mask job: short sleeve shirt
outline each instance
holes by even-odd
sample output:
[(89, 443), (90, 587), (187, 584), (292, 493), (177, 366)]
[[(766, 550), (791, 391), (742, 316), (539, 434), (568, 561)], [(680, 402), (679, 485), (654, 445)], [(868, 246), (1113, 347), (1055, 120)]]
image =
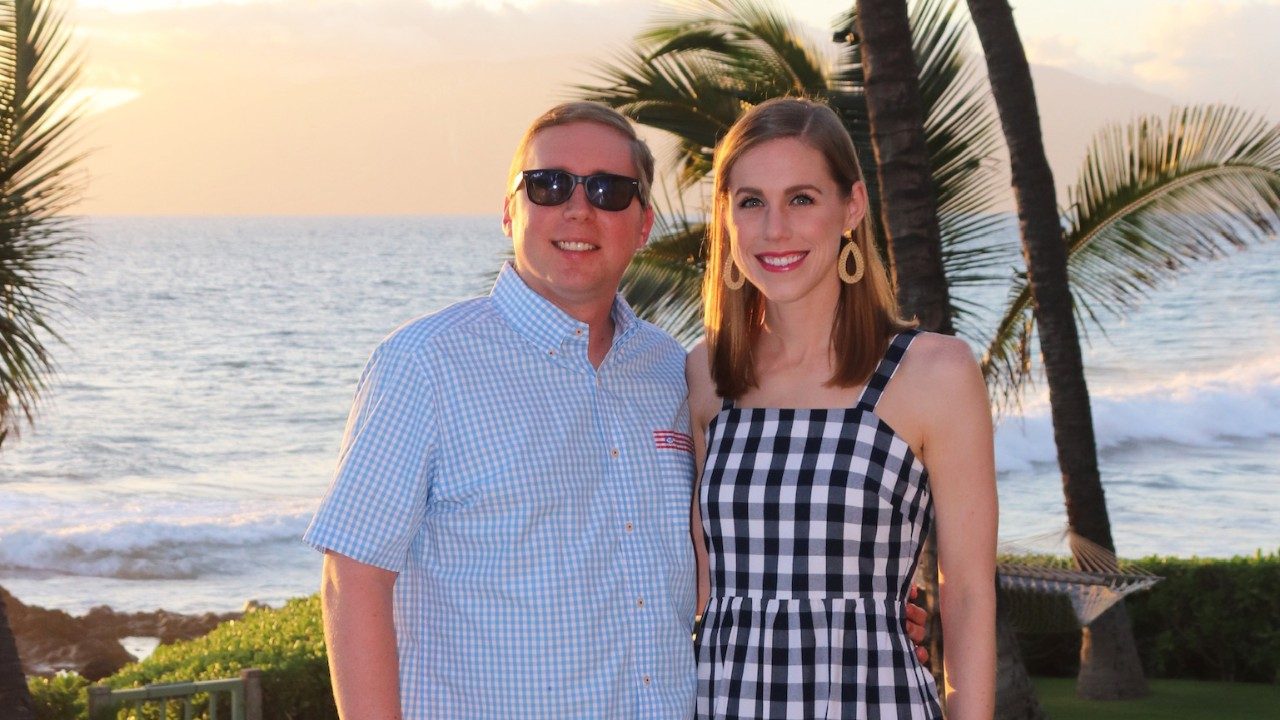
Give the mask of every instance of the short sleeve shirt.
[(335, 477), (304, 538), (308, 543), (399, 574), (393, 598), (405, 718), (691, 718), (695, 681), (691, 641), (695, 591), (694, 562), (689, 531), (693, 461), (681, 347), (663, 332), (639, 319), (619, 296), (614, 305), (615, 334), (610, 350), (598, 369), (587, 360), (588, 328), (527, 287), (510, 266), (505, 266), (490, 296), (466, 301), (402, 326), (376, 349), (363, 372), (346, 429)]

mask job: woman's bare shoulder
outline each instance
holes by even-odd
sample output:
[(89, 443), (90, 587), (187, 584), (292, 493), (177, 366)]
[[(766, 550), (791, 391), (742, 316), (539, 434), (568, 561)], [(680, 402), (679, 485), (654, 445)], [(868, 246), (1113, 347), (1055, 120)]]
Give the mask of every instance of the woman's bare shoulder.
[(900, 371), (903, 387), (912, 398), (911, 404), (925, 411), (926, 416), (945, 422), (959, 412), (963, 414), (969, 404), (986, 412), (987, 398), (985, 385), (975, 355), (968, 343), (957, 337), (922, 331), (913, 341), (905, 357)]
[(974, 354), (968, 343), (957, 337), (931, 332), (921, 332), (913, 339), (902, 368), (918, 376), (918, 380), (926, 382), (947, 382), (956, 380), (960, 376), (967, 376), (978, 368)]

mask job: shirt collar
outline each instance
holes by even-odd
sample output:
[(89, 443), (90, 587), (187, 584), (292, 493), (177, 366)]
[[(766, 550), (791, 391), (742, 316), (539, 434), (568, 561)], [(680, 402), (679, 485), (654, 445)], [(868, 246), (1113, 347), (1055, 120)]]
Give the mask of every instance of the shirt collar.
[[(585, 344), (589, 328), (587, 323), (576, 320), (532, 289), (521, 279), (510, 262), (505, 262), (489, 296), (499, 312), (513, 329), (538, 347), (547, 350), (559, 349), (566, 341), (580, 340)], [(621, 295), (616, 294), (611, 312), (615, 327), (612, 346), (616, 347), (633, 333), (639, 325), (637, 316)]]

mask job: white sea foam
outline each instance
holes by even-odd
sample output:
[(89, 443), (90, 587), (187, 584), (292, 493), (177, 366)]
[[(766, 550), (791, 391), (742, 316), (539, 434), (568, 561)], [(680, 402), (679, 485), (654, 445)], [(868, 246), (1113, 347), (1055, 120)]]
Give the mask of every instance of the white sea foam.
[[(1122, 452), (1139, 444), (1160, 443), (1193, 447), (1218, 447), (1240, 439), (1280, 438), (1280, 357), (1267, 357), (1215, 371), (1146, 379), (1091, 391), (1091, 404), (1098, 450)], [(1037, 464), (1054, 464), (1056, 457), (1049, 407), (1045, 398), (1037, 398), (1023, 408), (1022, 413), (1002, 419), (996, 431), (997, 467), (1001, 473), (1027, 470)]]
[(315, 503), (290, 500), (193, 502), (189, 500), (131, 501), (108, 503), (72, 503), (53, 508), (34, 494), (15, 494), (0, 504), (0, 569), (7, 574), (54, 574), (144, 580), (187, 579), (235, 571), (254, 553), (275, 543), (297, 543)]

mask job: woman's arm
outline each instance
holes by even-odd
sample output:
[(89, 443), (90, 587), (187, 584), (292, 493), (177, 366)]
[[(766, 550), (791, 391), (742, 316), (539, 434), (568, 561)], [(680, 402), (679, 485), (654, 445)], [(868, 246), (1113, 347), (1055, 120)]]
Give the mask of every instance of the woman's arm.
[(717, 395), (711, 378), (705, 342), (699, 342), (686, 358), (686, 378), (688, 386), (690, 414), (695, 453), (695, 473), (691, 505), (690, 533), (694, 547), (697, 566), (697, 590), (696, 613), (702, 615), (710, 594), (709, 570), (698, 499), (700, 482), (706, 455), (706, 432), (710, 419), (718, 412), (721, 400)]
[(968, 346), (959, 339), (935, 337), (930, 352), (926, 392), (922, 394), (926, 419), (922, 458), (928, 470), (935, 509), (938, 552), (940, 611), (945, 641), (943, 660), (946, 682), (947, 717), (952, 720), (991, 719), (995, 702), (995, 555), (997, 516), (992, 422), (986, 387)]

